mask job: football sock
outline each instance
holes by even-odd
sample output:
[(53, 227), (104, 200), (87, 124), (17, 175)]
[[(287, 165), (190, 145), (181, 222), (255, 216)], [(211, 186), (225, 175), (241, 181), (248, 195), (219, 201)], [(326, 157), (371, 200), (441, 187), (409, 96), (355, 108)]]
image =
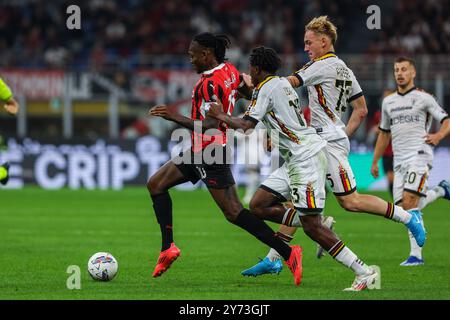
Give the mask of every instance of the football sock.
[(357, 275), (363, 275), (369, 273), (370, 271), (369, 267), (362, 261), (347, 247), (345, 245), (342, 241), (338, 241), (328, 252), (333, 258), (344, 265), (348, 267)]
[(287, 209), (283, 217), (282, 222), (283, 225), (294, 227), (300, 227), (301, 225), (300, 219), (298, 213), (296, 209), (292, 208), (287, 208)]
[(8, 170), (7, 172), (6, 168), (1, 166), (0, 169), (0, 180), (1, 180), (5, 179), (8, 175)]
[(254, 215), (250, 213), (248, 209), (243, 209), (238, 215), (236, 219), (233, 223), (238, 226), (245, 230), (270, 247), (275, 249), (282, 256), (284, 260), (288, 260), (290, 256), (291, 252), (291, 248), (278, 237), (275, 233), (266, 223), (259, 219)]
[(418, 246), (418, 245), (414, 237), (410, 231), (408, 231), (409, 238), (410, 242), (410, 256), (414, 256), (420, 259), (422, 259), (422, 248)]
[(385, 218), (393, 220), (397, 222), (400, 222), (405, 224), (409, 222), (412, 216), (411, 214), (399, 206), (396, 206), (392, 203), (388, 203), (388, 207), (385, 216)]
[(151, 196), (153, 202), (153, 206), (157, 220), (160, 226), (162, 238), (162, 244), (161, 251), (168, 249), (173, 241), (172, 220), (172, 202), (169, 193), (165, 192), (157, 195)]
[[(269, 251), (269, 252), (266, 257), (271, 261), (281, 260), (282, 259), (281, 255), (274, 249), (272, 247)], [(293, 236), (289, 235), (279, 232), (277, 232), (276, 235), (277, 236), (287, 244), (289, 244), (291, 240), (292, 242)]]
[(443, 188), (439, 186), (437, 186), (432, 189), (428, 190), (426, 194), (426, 197), (421, 197), (419, 203), (419, 210), (421, 210), (429, 204), (433, 202), (437, 199), (444, 196), (445, 194), (445, 192)]

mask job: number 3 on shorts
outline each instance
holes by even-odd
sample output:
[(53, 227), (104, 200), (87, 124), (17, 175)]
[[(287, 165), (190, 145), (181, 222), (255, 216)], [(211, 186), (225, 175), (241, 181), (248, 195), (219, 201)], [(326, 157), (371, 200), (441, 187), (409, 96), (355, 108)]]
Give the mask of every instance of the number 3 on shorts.
[(300, 197), (298, 193), (298, 188), (293, 188), (291, 194), (292, 192), (292, 200), (296, 203), (298, 203), (300, 199)]

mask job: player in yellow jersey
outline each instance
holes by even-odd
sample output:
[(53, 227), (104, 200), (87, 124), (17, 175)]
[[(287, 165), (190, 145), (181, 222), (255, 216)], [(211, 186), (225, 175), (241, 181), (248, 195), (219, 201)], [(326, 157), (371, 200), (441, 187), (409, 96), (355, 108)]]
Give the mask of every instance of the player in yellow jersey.
[[(8, 114), (15, 115), (19, 112), (19, 105), (15, 99), (14, 99), (12, 91), (10, 89), (0, 77), (0, 100)], [(9, 167), (9, 163), (5, 163), (0, 166), (0, 184), (4, 185), (8, 182), (9, 178), (8, 171)]]

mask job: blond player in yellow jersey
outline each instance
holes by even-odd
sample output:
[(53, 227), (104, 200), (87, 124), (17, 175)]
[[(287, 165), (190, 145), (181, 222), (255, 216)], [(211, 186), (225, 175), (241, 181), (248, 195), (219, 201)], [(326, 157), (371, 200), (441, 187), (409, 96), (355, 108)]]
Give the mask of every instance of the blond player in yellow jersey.
[[(19, 105), (15, 99), (14, 99), (12, 91), (0, 77), (0, 101), (7, 113), (12, 115), (16, 115), (19, 109)], [(8, 181), (9, 177), (8, 173), (9, 165), (8, 163), (5, 163), (0, 166), (0, 184), (5, 185)]]

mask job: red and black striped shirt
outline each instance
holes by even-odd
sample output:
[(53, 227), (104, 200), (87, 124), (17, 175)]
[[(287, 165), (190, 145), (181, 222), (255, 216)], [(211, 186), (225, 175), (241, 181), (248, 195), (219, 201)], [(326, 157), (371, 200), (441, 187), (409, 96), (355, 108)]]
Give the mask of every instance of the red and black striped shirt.
[[(231, 115), (233, 111), (238, 87), (240, 83), (239, 71), (231, 63), (225, 62), (212, 69), (202, 73), (201, 77), (196, 84), (192, 93), (192, 102), (191, 119), (196, 120), (204, 120), (210, 103), (216, 101), (214, 95), (222, 103), (224, 112)], [(207, 146), (213, 143), (222, 145), (226, 145), (226, 132), (227, 126), (223, 123), (216, 128), (221, 131), (221, 134), (210, 136), (200, 133), (192, 132), (192, 150), (195, 152), (200, 152)]]

